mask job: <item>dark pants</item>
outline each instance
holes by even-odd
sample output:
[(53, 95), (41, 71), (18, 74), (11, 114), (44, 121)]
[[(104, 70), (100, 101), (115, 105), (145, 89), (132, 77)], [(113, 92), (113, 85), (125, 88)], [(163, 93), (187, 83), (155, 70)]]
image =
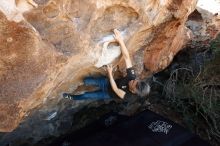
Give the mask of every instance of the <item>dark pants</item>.
[(109, 82), (107, 78), (103, 76), (99, 77), (86, 77), (84, 80), (84, 85), (88, 86), (89, 85), (94, 85), (100, 88), (96, 91), (90, 92), (85, 92), (84, 94), (78, 95), (71, 95), (71, 96), (73, 100), (77, 100), (94, 99), (98, 100), (101, 99), (109, 99), (110, 97), (108, 92)]

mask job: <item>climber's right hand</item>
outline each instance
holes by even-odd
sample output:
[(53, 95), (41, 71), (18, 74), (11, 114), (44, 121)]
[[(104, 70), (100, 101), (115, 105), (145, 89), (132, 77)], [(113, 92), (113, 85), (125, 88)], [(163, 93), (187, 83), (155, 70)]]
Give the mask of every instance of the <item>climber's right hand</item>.
[(122, 37), (120, 32), (116, 29), (114, 29), (114, 37), (118, 42), (122, 42), (123, 41), (123, 37)]

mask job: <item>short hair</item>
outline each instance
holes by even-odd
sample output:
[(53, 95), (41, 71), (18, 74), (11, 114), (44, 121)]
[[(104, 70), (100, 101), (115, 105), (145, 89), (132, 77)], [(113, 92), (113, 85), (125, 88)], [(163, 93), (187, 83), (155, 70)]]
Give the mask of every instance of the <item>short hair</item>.
[(150, 84), (149, 86), (148, 82), (144, 81), (140, 81), (137, 83), (136, 90), (137, 88), (136, 93), (136, 94), (141, 97), (143, 97), (147, 96), (150, 92)]

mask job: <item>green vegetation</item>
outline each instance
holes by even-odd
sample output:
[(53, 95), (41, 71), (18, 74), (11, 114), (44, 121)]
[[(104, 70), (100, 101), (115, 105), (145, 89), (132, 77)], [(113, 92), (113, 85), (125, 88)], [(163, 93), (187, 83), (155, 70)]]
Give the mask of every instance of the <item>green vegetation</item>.
[(198, 74), (194, 74), (193, 69), (187, 68), (180, 68), (173, 70), (170, 74), (170, 78), (166, 82), (164, 88), (164, 94), (168, 102), (169, 106), (170, 106), (183, 115), (184, 121), (189, 128), (204, 138), (211, 141), (212, 144), (220, 143), (220, 35), (216, 40), (212, 42), (210, 48), (214, 55), (213, 59), (210, 61), (206, 61), (204, 65)]

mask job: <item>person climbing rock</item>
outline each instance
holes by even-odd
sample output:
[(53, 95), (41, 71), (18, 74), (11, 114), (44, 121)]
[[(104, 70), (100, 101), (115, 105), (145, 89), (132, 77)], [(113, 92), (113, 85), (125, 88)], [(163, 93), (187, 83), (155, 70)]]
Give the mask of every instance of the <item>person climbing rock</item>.
[(107, 69), (109, 80), (105, 77), (104, 76), (98, 77), (86, 77), (84, 80), (84, 84), (85, 86), (92, 85), (98, 86), (99, 88), (98, 90), (91, 92), (86, 92), (83, 94), (77, 95), (73, 95), (66, 93), (64, 93), (62, 97), (74, 100), (96, 99), (108, 99), (112, 98), (116, 96), (122, 99), (131, 96), (135, 94), (141, 97), (147, 96), (148, 95), (150, 91), (150, 87), (148, 83), (143, 81), (140, 81), (136, 79), (136, 75), (133, 67), (132, 64), (129, 53), (126, 47), (122, 37), (120, 33), (117, 29), (114, 29), (114, 36), (115, 40), (119, 43), (121, 50), (123, 58), (125, 61), (127, 74), (125, 77), (115, 80), (114, 81), (113, 74), (113, 66), (111, 65), (107, 65), (106, 69)]

